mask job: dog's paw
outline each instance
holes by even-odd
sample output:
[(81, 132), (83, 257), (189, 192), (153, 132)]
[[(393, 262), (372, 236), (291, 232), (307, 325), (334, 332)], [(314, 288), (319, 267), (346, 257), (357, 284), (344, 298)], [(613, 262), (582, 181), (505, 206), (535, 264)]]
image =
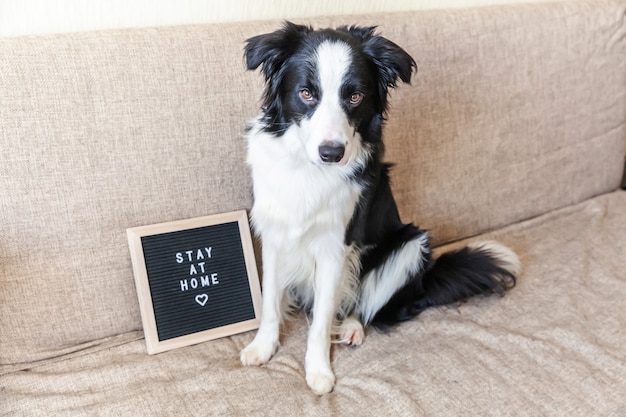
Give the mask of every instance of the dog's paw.
[(256, 339), (240, 352), (240, 358), (242, 365), (247, 366), (253, 365), (258, 366), (265, 364), (269, 361), (277, 349), (278, 344), (259, 342)]
[(337, 342), (351, 346), (358, 346), (362, 344), (364, 340), (365, 336), (365, 331), (363, 326), (359, 320), (353, 317), (347, 317), (341, 324), (339, 328), (339, 332)]
[(333, 390), (335, 383), (336, 379), (334, 374), (330, 371), (331, 372), (313, 372), (307, 373), (306, 378), (307, 384), (316, 395), (321, 395), (329, 393)]

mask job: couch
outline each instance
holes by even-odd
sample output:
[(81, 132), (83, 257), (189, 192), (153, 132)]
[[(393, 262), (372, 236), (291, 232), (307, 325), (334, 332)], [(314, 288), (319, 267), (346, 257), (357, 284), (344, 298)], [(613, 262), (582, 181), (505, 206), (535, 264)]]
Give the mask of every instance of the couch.
[(504, 296), (479, 297), (462, 304), (432, 309), (386, 333), (371, 331), (358, 349), (334, 345), (331, 358), (338, 380), (333, 392), (318, 398), (306, 387), (303, 365), (308, 320), (300, 314), (285, 323), (279, 351), (267, 366), (241, 367), (238, 353), (255, 335), (250, 331), (153, 355), (147, 355), (126, 234), (126, 228), (251, 208), (251, 182), (245, 162), (244, 124), (258, 112), (263, 77), (245, 70), (241, 52), (245, 38), (277, 29), (279, 21), (134, 29), (0, 39), (0, 408), (1, 416), (313, 416), (346, 415), (381, 416), (626, 416), (626, 191), (621, 190), (626, 132), (626, 0), (577, 0), (459, 9), (326, 17), (297, 21), (322, 27), (346, 24), (377, 25), (380, 32), (407, 50), (417, 61), (418, 71), (411, 85), (402, 85), (393, 92), (386, 128), (387, 160), (395, 162), (393, 186), (403, 219), (431, 230), (438, 252), (481, 239), (497, 239), (519, 253), (524, 268), (515, 288)]

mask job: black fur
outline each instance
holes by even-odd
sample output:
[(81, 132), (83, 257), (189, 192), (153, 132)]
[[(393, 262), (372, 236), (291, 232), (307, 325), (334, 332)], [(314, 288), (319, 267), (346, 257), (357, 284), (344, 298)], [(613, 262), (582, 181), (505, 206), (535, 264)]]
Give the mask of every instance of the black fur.
[[(320, 43), (330, 39), (345, 42), (351, 49), (353, 56), (348, 78), (344, 82), (345, 92), (362, 91), (365, 97), (364, 102), (356, 108), (343, 107), (353, 128), (360, 133), (363, 144), (371, 153), (366, 165), (355, 166), (350, 179), (362, 185), (364, 190), (345, 234), (345, 243), (361, 249), (360, 276), (362, 280), (373, 270), (379, 267), (396, 251), (413, 239), (423, 238), (428, 232), (402, 222), (391, 190), (389, 175), (390, 165), (383, 162), (384, 154), (382, 130), (388, 105), (388, 89), (396, 86), (398, 80), (409, 83), (416, 64), (412, 57), (396, 44), (376, 34), (375, 27), (342, 26), (336, 30), (328, 29), (314, 31), (311, 27), (286, 22), (280, 30), (248, 39), (245, 48), (245, 57), (248, 69), (260, 68), (267, 82), (263, 97), (262, 129), (279, 137), (294, 123), (298, 123), (315, 112), (315, 102), (305, 103), (295, 93), (306, 87), (316, 98), (322, 94), (315, 80), (315, 61), (311, 59)], [(412, 318), (428, 307), (458, 302), (478, 294), (493, 293), (501, 294), (515, 284), (515, 273), (503, 263), (497, 254), (485, 249), (465, 248), (445, 254), (433, 261), (428, 247), (424, 255), (424, 268), (413, 276), (407, 278), (406, 282), (377, 313), (371, 325), (386, 326)]]
[[(263, 97), (263, 111), (266, 131), (281, 136), (291, 123), (314, 112), (314, 107), (304, 105), (292, 92), (297, 89), (308, 88), (315, 96), (321, 93), (314, 81), (314, 62), (311, 58), (316, 48), (323, 42), (329, 39), (339, 39), (361, 53), (354, 53), (351, 75), (345, 87), (346, 92), (362, 90), (370, 105), (362, 105), (355, 108), (345, 108), (355, 121), (355, 127), (364, 137), (380, 139), (383, 117), (387, 107), (387, 93), (389, 87), (394, 87), (398, 78), (405, 82), (410, 82), (412, 70), (416, 67), (415, 61), (397, 45), (381, 36), (375, 35), (375, 28), (342, 27), (337, 30), (328, 29), (313, 31), (311, 27), (285, 22), (283, 28), (272, 33), (253, 37), (247, 40), (244, 53), (248, 69), (255, 69), (260, 66), (266, 80), (266, 87)], [(371, 134), (365, 134), (368, 130), (372, 130)]]
[(482, 294), (497, 294), (501, 295), (516, 284), (516, 276), (501, 264), (499, 259), (486, 250), (466, 247), (461, 249), (445, 253), (435, 260), (431, 260), (428, 267), (423, 274), (412, 277), (402, 289), (396, 293), (386, 305), (377, 313), (372, 324), (376, 327), (384, 328), (399, 322), (411, 319), (429, 307), (446, 305), (466, 300), (471, 297)]

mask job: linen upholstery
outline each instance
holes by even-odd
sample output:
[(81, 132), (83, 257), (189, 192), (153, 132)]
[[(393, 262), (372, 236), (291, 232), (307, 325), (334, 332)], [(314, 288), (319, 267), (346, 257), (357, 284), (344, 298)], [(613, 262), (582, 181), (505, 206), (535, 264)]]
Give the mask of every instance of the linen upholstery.
[(34, 368), (1, 376), (0, 383), (7, 400), (0, 408), (9, 415), (50, 416), (214, 416), (320, 416), (342, 415), (383, 416), (623, 416), (626, 411), (626, 353), (624, 347), (626, 322), (623, 306), (626, 295), (626, 250), (622, 240), (626, 233), (626, 191), (618, 191), (481, 236), (503, 241), (517, 249), (526, 268), (516, 288), (503, 298), (479, 298), (457, 307), (428, 310), (413, 321), (400, 325), (388, 334), (369, 332), (363, 345), (356, 349), (334, 346), (331, 359), (338, 379), (334, 392), (320, 398), (310, 392), (303, 377), (307, 322), (300, 317), (288, 323), (277, 355), (264, 367), (241, 367), (237, 352), (253, 339), (254, 333), (250, 332), (152, 356), (146, 355), (141, 332), (127, 333), (60, 360), (50, 360)]
[(240, 368), (237, 351), (252, 339), (252, 332), (152, 356), (146, 356), (125, 228), (251, 207), (252, 197), (243, 136), (246, 122), (258, 112), (263, 77), (245, 70), (242, 53), (245, 38), (277, 29), (278, 21), (140, 29), (0, 39), (0, 363), (0, 415), (296, 415), (327, 415), (357, 409), (364, 415), (554, 415), (622, 415), (626, 414), (624, 370), (625, 278), (624, 233), (626, 198), (618, 188), (623, 172), (626, 107), (626, 2), (622, 0), (576, 0), (552, 3), (320, 18), (299, 22), (321, 27), (349, 24), (378, 25), (380, 32), (407, 50), (418, 62), (412, 85), (394, 89), (386, 128), (387, 160), (395, 162), (392, 183), (403, 219), (430, 230), (439, 245), (465, 239), (497, 238), (520, 253), (525, 267), (518, 286), (503, 298), (479, 298), (458, 308), (430, 311), (386, 335), (370, 334), (362, 348), (332, 350), (338, 383), (334, 393), (320, 399), (311, 394), (302, 378), (306, 322), (300, 317), (288, 326), (278, 357), (265, 368)]

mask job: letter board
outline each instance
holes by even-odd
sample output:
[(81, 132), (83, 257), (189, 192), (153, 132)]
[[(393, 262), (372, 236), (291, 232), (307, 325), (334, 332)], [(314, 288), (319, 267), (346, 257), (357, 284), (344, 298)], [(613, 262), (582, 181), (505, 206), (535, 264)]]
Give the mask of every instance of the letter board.
[(179, 347), (258, 328), (260, 315), (260, 288), (246, 211), (240, 211), (231, 213), (133, 228), (127, 230), (148, 353), (152, 354)]

